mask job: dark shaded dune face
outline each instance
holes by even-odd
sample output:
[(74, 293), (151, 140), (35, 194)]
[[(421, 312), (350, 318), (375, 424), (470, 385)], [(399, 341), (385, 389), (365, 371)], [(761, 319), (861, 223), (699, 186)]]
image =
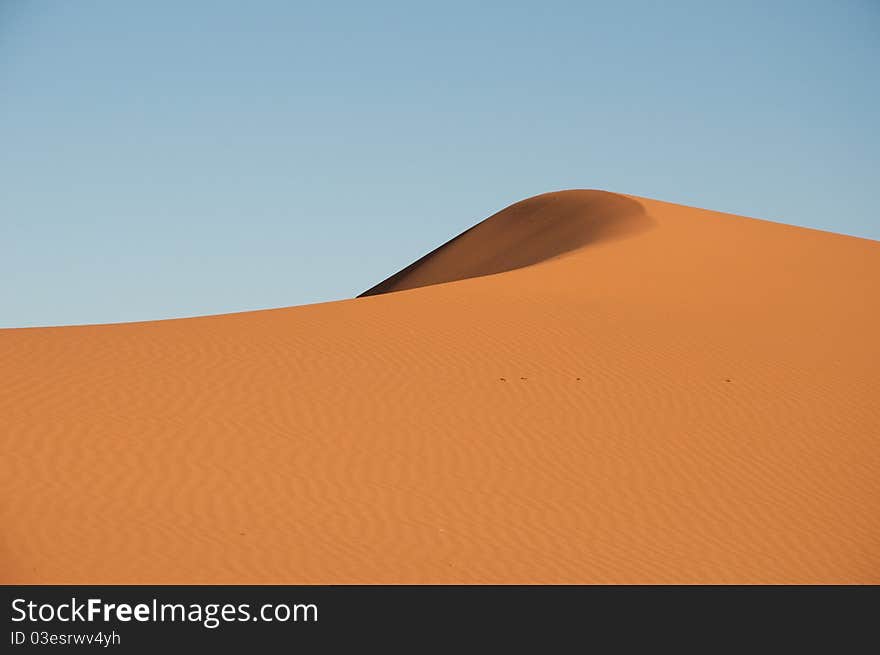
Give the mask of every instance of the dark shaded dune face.
[(542, 194), (514, 204), (491, 216), (362, 294), (368, 296), (499, 273), (533, 265), (609, 239), (614, 239), (651, 228), (652, 222), (639, 202), (626, 196), (597, 190), (571, 190)]

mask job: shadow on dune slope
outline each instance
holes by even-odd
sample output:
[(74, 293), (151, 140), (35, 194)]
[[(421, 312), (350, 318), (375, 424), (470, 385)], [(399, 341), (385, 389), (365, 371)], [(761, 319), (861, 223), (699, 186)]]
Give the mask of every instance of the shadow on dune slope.
[(362, 297), (505, 272), (539, 263), (602, 241), (618, 238), (648, 229), (654, 224), (639, 202), (623, 195), (597, 190), (569, 190), (543, 194), (515, 203), (474, 226), (360, 295)]

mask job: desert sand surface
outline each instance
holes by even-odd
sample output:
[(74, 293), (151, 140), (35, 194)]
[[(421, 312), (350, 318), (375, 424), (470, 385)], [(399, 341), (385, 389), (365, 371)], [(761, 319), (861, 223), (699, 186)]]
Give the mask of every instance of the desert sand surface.
[(126, 324), (0, 330), (0, 499), (0, 583), (317, 583), (880, 583), (880, 243), (597, 190), (538, 195), (501, 211), (356, 299), (264, 311)]

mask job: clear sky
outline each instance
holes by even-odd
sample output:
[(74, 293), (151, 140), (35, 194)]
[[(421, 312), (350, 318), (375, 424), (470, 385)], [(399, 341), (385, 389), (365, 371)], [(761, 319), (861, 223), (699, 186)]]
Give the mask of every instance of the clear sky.
[(531, 195), (566, 188), (601, 188), (880, 240), (876, 195), (880, 189), (880, 4), (876, 0), (723, 2), (328, 2), (250, 1), (48, 2), (0, 0), (0, 327), (131, 321), (278, 307), (352, 297), (498, 209)]

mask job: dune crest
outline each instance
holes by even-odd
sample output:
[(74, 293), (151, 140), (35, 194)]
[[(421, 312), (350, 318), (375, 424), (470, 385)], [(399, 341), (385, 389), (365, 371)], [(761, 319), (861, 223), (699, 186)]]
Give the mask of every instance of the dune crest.
[(620, 237), (650, 228), (652, 222), (638, 201), (623, 195), (597, 190), (569, 190), (543, 194), (518, 202), (484, 220), (363, 293), (359, 297), (374, 295), (504, 272), (543, 262), (601, 241)]

